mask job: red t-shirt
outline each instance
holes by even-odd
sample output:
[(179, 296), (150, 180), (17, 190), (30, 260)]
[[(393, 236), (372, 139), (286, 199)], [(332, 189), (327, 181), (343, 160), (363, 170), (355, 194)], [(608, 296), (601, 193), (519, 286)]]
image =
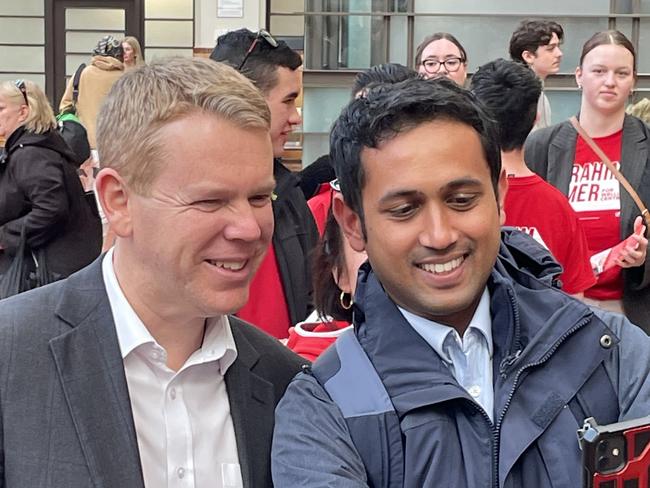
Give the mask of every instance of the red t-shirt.
[(279, 339), (287, 338), (291, 324), (289, 316), (288, 307), (281, 280), (273, 245), (271, 244), (266, 255), (250, 285), (249, 299), (245, 306), (236, 314), (240, 318), (251, 323), (273, 336)]
[[(586, 235), (591, 255), (614, 246), (620, 241), (620, 183), (607, 167), (579, 135), (578, 135), (574, 163), (568, 196), (570, 204), (577, 213)], [(621, 267), (616, 266), (598, 275), (598, 280), (595, 286), (585, 292), (586, 297), (599, 300), (612, 300), (621, 299), (623, 287)], [(610, 135), (593, 139), (618, 169), (621, 152), (622, 130)]]
[(589, 261), (589, 252), (585, 235), (581, 227), (577, 216), (562, 193), (537, 175), (522, 177), (509, 177), (504, 209), (506, 216), (505, 225), (516, 227), (527, 233), (549, 250), (565, 270), (560, 277), (563, 284), (563, 290), (571, 294), (580, 293), (597, 283)]

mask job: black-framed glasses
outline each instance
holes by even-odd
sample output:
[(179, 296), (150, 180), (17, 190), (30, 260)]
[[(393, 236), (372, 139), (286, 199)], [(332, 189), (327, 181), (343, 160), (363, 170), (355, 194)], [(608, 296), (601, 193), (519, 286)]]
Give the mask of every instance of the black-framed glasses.
[(249, 48), (245, 54), (237, 69), (240, 72), (248, 58), (259, 42), (261, 38), (268, 43), (272, 48), (277, 48), (278, 44), (277, 40), (267, 31), (261, 28), (257, 33)]
[(441, 66), (444, 66), (447, 72), (454, 72), (458, 71), (460, 67), (464, 62), (463, 58), (457, 57), (451, 57), (441, 61), (437, 59), (433, 58), (426, 59), (421, 63), (425, 71), (430, 74), (435, 74), (439, 72)]
[(21, 93), (24, 99), (25, 103), (25, 105), (29, 106), (25, 81), (21, 79), (20, 80), (16, 80), (14, 83), (15, 85)]

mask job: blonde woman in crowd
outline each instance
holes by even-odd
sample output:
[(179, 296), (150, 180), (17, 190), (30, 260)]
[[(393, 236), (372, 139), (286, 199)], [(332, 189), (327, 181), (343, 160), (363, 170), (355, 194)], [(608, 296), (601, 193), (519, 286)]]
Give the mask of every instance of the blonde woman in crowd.
[(134, 36), (127, 36), (121, 40), (123, 51), (123, 62), (126, 70), (144, 64), (144, 60), (141, 47), (139, 41)]
[(76, 158), (57, 131), (57, 124), (51, 107), (43, 91), (35, 83), (25, 80), (0, 82), (0, 137), (7, 139), (0, 163), (0, 274), (4, 273), (15, 259), (23, 235), (27, 254), (33, 253), (45, 260), (52, 278), (63, 278), (92, 262), (99, 255), (101, 243), (101, 229), (99, 217), (87, 202), (79, 179), (76, 173)]

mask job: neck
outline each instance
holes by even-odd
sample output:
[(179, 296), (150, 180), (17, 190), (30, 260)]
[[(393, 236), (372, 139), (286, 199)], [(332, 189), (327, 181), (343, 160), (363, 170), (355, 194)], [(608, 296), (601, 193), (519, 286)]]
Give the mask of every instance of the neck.
[(129, 265), (124, 255), (116, 244), (113, 257), (113, 264), (118, 283), (125, 297), (135, 312), (157, 343), (167, 351), (167, 366), (174, 371), (178, 371), (192, 354), (202, 345), (205, 327), (205, 317), (188, 317), (175, 307), (170, 300), (156, 296), (156, 286), (145, 278), (141, 279), (139, 274), (131, 271), (138, 270), (137, 266)]
[(615, 112), (605, 114), (592, 108), (591, 106), (587, 105), (582, 101), (579, 120), (581, 125), (591, 137), (601, 137), (610, 135), (622, 129), (625, 116), (625, 110), (623, 106)]
[(501, 151), (502, 164), (503, 168), (506, 172), (507, 176), (513, 176), (518, 177), (531, 176), (534, 174), (526, 165), (524, 159), (524, 152), (522, 147), (514, 150), (505, 152), (506, 151)]

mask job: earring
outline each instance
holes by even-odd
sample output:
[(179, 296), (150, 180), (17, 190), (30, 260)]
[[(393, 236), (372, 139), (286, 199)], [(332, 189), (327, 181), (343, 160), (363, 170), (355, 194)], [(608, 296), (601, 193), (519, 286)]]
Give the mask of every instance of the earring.
[[(351, 293), (347, 293), (343, 291), (342, 291), (339, 298), (340, 304), (343, 309), (348, 310), (352, 307), (353, 303), (354, 303), (353, 298)], [(346, 302), (346, 295), (348, 296), (347, 303)]]
[(582, 85), (579, 83), (578, 82), (577, 86), (579, 90), (582, 90)]

